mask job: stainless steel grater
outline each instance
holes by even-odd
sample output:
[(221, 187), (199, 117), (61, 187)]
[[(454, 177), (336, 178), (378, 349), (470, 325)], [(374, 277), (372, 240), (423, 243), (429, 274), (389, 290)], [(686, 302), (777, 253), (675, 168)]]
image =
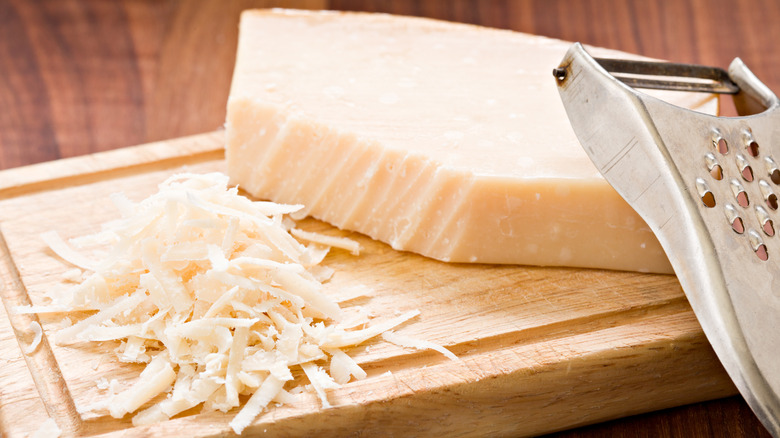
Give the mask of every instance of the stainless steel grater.
[[(736, 58), (727, 72), (715, 68), (678, 64), (599, 59), (592, 58), (578, 42), (571, 47), (558, 68), (553, 71), (569, 120), (584, 149), (605, 178), (651, 227), (667, 254), (686, 295), (713, 348), (742, 395), (773, 436), (780, 437), (780, 248), (778, 198), (780, 191), (780, 100)], [(632, 87), (731, 93), (740, 114), (754, 114), (732, 118), (712, 116), (684, 109), (640, 92)]]

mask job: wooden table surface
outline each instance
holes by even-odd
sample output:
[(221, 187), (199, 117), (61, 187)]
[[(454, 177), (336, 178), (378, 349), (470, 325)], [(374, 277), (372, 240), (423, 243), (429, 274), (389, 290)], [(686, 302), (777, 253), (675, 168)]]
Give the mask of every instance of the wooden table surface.
[[(214, 1), (124, 0), (102, 1), (54, 0), (0, 0), (0, 169), (7, 168), (213, 130), (223, 124), (236, 46), (238, 13), (250, 7), (286, 7), (376, 11), (423, 16), (511, 29), (607, 47), (659, 58), (725, 67), (737, 55), (774, 91), (780, 90), (780, 8), (777, 0), (693, 0), (665, 1), (599, 0), (575, 1), (558, 0), (432, 1), (313, 0), (299, 1)], [(740, 396), (617, 420), (556, 434), (561, 437), (769, 437)], [(733, 109), (725, 105), (725, 112), (733, 115)]]

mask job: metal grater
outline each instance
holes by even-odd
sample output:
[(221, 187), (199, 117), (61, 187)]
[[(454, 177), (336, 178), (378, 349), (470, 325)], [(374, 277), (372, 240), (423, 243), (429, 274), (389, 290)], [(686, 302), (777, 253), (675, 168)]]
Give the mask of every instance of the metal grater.
[[(650, 226), (658, 238), (707, 337), (730, 376), (759, 419), (775, 437), (780, 437), (780, 248), (778, 198), (780, 191), (780, 100), (736, 58), (727, 72), (716, 68), (678, 64), (592, 58), (579, 43), (575, 43), (553, 73), (570, 122), (586, 152), (604, 177)], [(730, 93), (740, 114), (755, 114), (731, 118), (713, 116), (678, 107), (637, 91), (632, 87)]]

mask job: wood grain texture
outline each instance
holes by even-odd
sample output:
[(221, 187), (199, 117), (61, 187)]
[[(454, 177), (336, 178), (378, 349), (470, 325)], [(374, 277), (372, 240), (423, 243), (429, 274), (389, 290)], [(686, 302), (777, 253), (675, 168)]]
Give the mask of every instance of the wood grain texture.
[(0, 169), (214, 130), (224, 123), (226, 103), (235, 55), (238, 14), (245, 8), (284, 6), (316, 9), (325, 5), (321, 0), (286, 1), (177, 2), (133, 1), (87, 2), (76, 0), (2, 0), (0, 4), (0, 72), (0, 101), (3, 107), (16, 109), (0, 113)]
[[(491, 0), (482, 2), (462, 0), (245, 1), (223, 2), (217, 0), (185, 1), (125, 0), (86, 2), (74, 0), (0, 0), (0, 168), (7, 168), (211, 130), (222, 124), (235, 47), (237, 16), (242, 8), (276, 6), (365, 10), (417, 15), (512, 29), (603, 46), (676, 61), (725, 66), (737, 55), (773, 90), (780, 90), (780, 57), (775, 53), (780, 34), (780, 3), (773, 0), (685, 0), (670, 2), (655, 2), (624, 0)], [(737, 397), (566, 432), (560, 436), (726, 436), (749, 437), (766, 435), (742, 400)], [(8, 358), (0, 373), (24, 363)]]
[[(736, 392), (706, 341), (674, 276), (578, 269), (444, 263), (391, 249), (387, 245), (353, 233), (364, 249), (358, 259), (344, 251), (334, 251), (323, 262), (337, 272), (325, 287), (332, 295), (359, 288), (366, 294), (351, 302), (380, 317), (419, 308), (421, 316), (395, 330), (399, 333), (444, 345), (461, 358), (453, 362), (434, 352), (408, 350), (377, 340), (348, 350), (370, 377), (328, 392), (333, 409), (323, 410), (313, 393), (300, 394), (294, 404), (269, 410), (246, 433), (265, 431), (273, 436), (322, 434), (326, 436), (395, 434), (425, 436), (527, 436), (732, 394)], [(48, 295), (71, 286), (61, 276), (70, 266), (49, 253), (38, 235), (55, 228), (65, 239), (95, 232), (101, 224), (119, 216), (107, 197), (118, 189), (137, 201), (154, 192), (158, 183), (178, 171), (225, 171), (222, 131), (0, 172), (0, 181), (14, 182), (0, 187), (1, 293), (15, 336), (0, 340), (0, 355), (16, 359), (31, 344), (30, 322), (39, 322), (47, 335), (37, 349), (22, 355), (28, 366), (3, 376), (0, 404), (4, 420), (1, 431), (13, 437), (34, 431), (48, 413), (69, 436), (138, 434), (196, 436), (227, 433), (230, 415), (214, 412), (183, 416), (165, 423), (132, 429), (128, 417), (118, 420), (102, 412), (85, 412), (86, 407), (108, 394), (95, 386), (98, 379), (133, 382), (142, 367), (137, 364), (124, 364), (110, 358), (117, 344), (109, 342), (60, 346), (50, 341), (64, 315), (29, 315), (13, 312), (19, 305), (46, 304)], [(320, 222), (307, 219), (301, 227), (330, 234), (346, 234)], [(20, 385), (29, 374), (36, 385)]]

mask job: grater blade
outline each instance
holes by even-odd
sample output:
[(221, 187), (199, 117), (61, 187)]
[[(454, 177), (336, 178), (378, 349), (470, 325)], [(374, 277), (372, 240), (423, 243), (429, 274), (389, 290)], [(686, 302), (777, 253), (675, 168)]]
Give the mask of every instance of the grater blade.
[[(642, 217), (656, 234), (706, 335), (727, 372), (754, 412), (773, 436), (780, 437), (780, 267), (780, 236), (776, 236), (779, 216), (780, 170), (780, 100), (737, 59), (733, 60), (726, 79), (716, 72), (707, 82), (724, 85), (726, 93), (733, 93), (739, 113), (755, 115), (730, 118), (712, 116), (684, 109), (645, 94), (625, 84), (619, 68), (614, 68), (614, 62), (635, 63), (631, 61), (600, 61), (617, 73), (614, 77), (578, 43), (574, 44), (553, 72), (572, 127), (588, 155), (605, 178)], [(637, 66), (631, 74), (659, 75), (658, 71)], [(670, 81), (641, 77), (633, 86), (643, 86), (642, 81), (661, 83)], [(712, 92), (716, 86), (708, 85), (704, 90)], [(662, 63), (648, 63), (665, 70)]]

